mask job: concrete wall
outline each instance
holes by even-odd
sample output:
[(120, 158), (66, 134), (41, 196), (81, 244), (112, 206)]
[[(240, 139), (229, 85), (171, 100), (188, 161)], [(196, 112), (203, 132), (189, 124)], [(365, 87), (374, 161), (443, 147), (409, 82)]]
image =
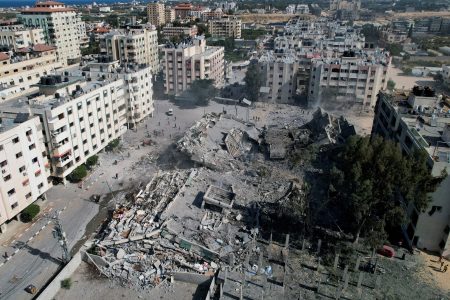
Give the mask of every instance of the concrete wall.
[(54, 279), (36, 299), (37, 300), (46, 300), (53, 299), (56, 295), (61, 287), (61, 281), (72, 276), (72, 275), (79, 266), (82, 260), (81, 252), (77, 252), (73, 257), (69, 263), (64, 267)]
[(200, 274), (195, 273), (183, 272), (173, 272), (172, 275), (175, 281), (179, 281), (188, 283), (197, 284), (201, 284), (211, 279), (211, 277)]

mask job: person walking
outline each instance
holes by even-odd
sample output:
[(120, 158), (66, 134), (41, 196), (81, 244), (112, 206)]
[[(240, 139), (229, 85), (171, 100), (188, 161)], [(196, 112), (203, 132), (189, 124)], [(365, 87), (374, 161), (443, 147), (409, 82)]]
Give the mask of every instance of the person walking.
[(448, 268), (448, 264), (444, 266), (443, 271), (445, 274)]

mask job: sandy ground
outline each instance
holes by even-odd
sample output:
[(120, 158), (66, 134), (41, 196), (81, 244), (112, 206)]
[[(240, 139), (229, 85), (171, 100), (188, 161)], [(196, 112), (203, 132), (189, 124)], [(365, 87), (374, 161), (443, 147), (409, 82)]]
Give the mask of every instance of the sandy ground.
[(400, 89), (407, 90), (412, 89), (415, 85), (419, 85), (423, 86), (428, 85), (434, 85), (434, 79), (431, 77), (420, 77), (405, 75), (403, 75), (403, 71), (397, 67), (393, 65), (389, 72), (388, 77), (388, 78), (393, 80), (396, 84), (396, 89)]
[(445, 291), (450, 291), (450, 261), (443, 259), (444, 265), (449, 265), (449, 269), (446, 273), (439, 269), (440, 267), (439, 256), (431, 254), (426, 253), (421, 251), (420, 253), (420, 257), (424, 262), (424, 267), (418, 275), (426, 282), (428, 283), (437, 285), (439, 288)]

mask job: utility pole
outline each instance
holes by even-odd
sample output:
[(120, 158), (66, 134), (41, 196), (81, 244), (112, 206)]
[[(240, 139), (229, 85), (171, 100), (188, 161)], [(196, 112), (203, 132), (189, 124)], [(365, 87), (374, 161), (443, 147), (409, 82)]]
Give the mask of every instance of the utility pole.
[(71, 258), (67, 243), (66, 233), (64, 231), (61, 222), (59, 218), (59, 211), (56, 211), (55, 215), (50, 219), (54, 224), (54, 228), (52, 232), (55, 239), (57, 239), (62, 249), (63, 254), (62, 257), (63, 263), (66, 264), (70, 261)]

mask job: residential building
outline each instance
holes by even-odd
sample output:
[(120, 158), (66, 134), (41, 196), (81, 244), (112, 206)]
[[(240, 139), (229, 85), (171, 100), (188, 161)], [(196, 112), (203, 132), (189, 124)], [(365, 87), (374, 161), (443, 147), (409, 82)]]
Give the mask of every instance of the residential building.
[(80, 47), (80, 27), (81, 19), (75, 10), (76, 9), (66, 7), (63, 3), (52, 1), (46, 1), (42, 2), (37, 2), (35, 7), (22, 10), (19, 16), (20, 21), (27, 27), (44, 29), (43, 30), (46, 43), (57, 47), (57, 56), (59, 61), (65, 65), (79, 62), (81, 56)]
[(26, 47), (38, 44), (43, 44), (45, 43), (43, 30), (39, 28), (32, 29), (24, 28), (15, 28), (16, 26), (13, 28), (9, 26), (0, 26), (0, 45), (6, 46), (10, 50), (15, 51), (20, 48)]
[(186, 40), (181, 43), (175, 45), (169, 44), (163, 49), (164, 55), (163, 67), (165, 79), (165, 90), (167, 94), (179, 95), (184, 91), (190, 88), (191, 83), (198, 79), (212, 79), (217, 87), (223, 86), (224, 80), (224, 47), (218, 47), (206, 46), (206, 40), (202, 35)]
[(56, 48), (53, 46), (39, 44), (32, 47), (24, 47), (15, 52), (11, 52), (11, 56), (0, 52), (0, 102), (2, 102), (37, 89), (38, 88), (32, 86), (39, 82), (41, 76), (49, 74), (55, 70), (62, 67), (62, 65), (57, 59)]
[(158, 53), (158, 43), (157, 32), (154, 26), (128, 26), (127, 29), (114, 30), (100, 38), (100, 54), (112, 56), (113, 60), (118, 60), (123, 63), (127, 63), (146, 64), (152, 67), (154, 74), (159, 70)]
[(147, 8), (148, 22), (155, 26), (160, 26), (166, 24), (165, 11), (165, 6), (164, 4), (157, 1), (154, 1), (147, 4)]
[[(89, 74), (90, 78), (104, 78), (112, 80), (115, 79), (123, 79), (125, 83), (125, 89), (124, 87), (127, 110), (127, 128), (135, 128), (138, 123), (142, 121), (147, 117), (153, 115), (154, 109), (152, 78), (152, 69), (150, 66), (131, 64), (120, 64), (119, 61), (114, 61), (108, 57), (104, 57), (100, 56), (97, 62), (90, 62), (80, 70), (77, 70), (80, 76), (84, 72)], [(80, 71), (82, 70), (89, 70), (87, 71)]]
[(0, 231), (4, 232), (7, 226), (6, 222), (14, 218), (25, 208), (40, 198), (45, 198), (45, 193), (52, 185), (50, 177), (50, 168), (45, 147), (43, 141), (42, 126), (38, 117), (25, 113), (14, 115), (7, 114), (2, 112), (0, 115), (0, 167), (1, 171), (0, 188)]
[(184, 19), (189, 17), (190, 16), (190, 12), (193, 8), (193, 5), (190, 3), (179, 3), (174, 7), (175, 13), (175, 17), (178, 19)]
[(409, 221), (402, 225), (408, 242), (412, 246), (422, 249), (439, 253), (445, 257), (450, 258), (450, 241), (449, 237), (450, 229), (450, 204), (448, 195), (450, 194), (450, 149), (450, 99), (437, 96), (431, 89), (415, 87), (408, 96), (394, 94), (380, 93), (376, 104), (374, 122), (371, 134), (376, 134), (395, 141), (399, 144), (405, 154), (410, 155), (417, 150), (427, 151), (428, 157), (428, 165), (432, 176), (441, 176), (445, 169), (447, 174), (434, 193), (430, 194), (431, 202), (425, 211), (419, 211), (412, 203), (405, 207)]
[(216, 8), (215, 10), (203, 12), (202, 15), (202, 20), (205, 21), (216, 19), (218, 19), (222, 18), (223, 14), (223, 10), (220, 8)]
[(170, 39), (174, 37), (193, 37), (197, 35), (198, 31), (197, 25), (193, 25), (188, 27), (176, 26), (178, 27), (171, 25), (173, 24), (167, 24), (162, 30), (163, 35), (166, 39)]
[(81, 76), (71, 76), (70, 71), (64, 71), (63, 75), (51, 75), (42, 77), (38, 85), (39, 92), (5, 102), (1, 105), (1, 111), (6, 113), (19, 115), (25, 113), (30, 113), (40, 118), (45, 136), (44, 140), (46, 151), (49, 157), (51, 168), (51, 175), (64, 181), (69, 174), (77, 167), (86, 162), (88, 158), (102, 150), (108, 143), (122, 135), (126, 130), (127, 114), (125, 92), (126, 87), (124, 79), (107, 79), (101, 78), (97, 80)]
[(224, 1), (225, 2), (220, 2), (216, 3), (217, 8), (220, 8), (221, 10), (226, 12), (231, 11), (235, 11), (237, 10), (237, 6), (236, 2), (232, 2)]
[(241, 38), (241, 29), (242, 23), (240, 19), (236, 17), (232, 17), (226, 16), (228, 17), (223, 17), (219, 19), (208, 20), (208, 30), (212, 37), (233, 37), (239, 39)]
[(174, 9), (170, 7), (166, 7), (164, 12), (166, 25), (168, 23), (172, 23), (176, 19), (175, 15), (175, 11)]
[(200, 19), (200, 21), (203, 17), (203, 15), (205, 12), (209, 12), (210, 10), (209, 8), (201, 6), (194, 6), (191, 10), (189, 14), (189, 15), (195, 19)]
[(375, 105), (379, 91), (385, 89), (387, 84), (387, 74), (390, 67), (391, 59), (389, 53), (380, 53), (379, 57), (374, 56), (366, 57), (359, 57), (351, 55), (338, 58), (314, 59), (311, 68), (310, 82), (308, 90), (308, 105), (322, 105), (326, 102), (334, 102), (352, 106), (361, 106), (361, 109), (372, 109)]
[(442, 75), (443, 83), (447, 86), (445, 87), (450, 88), (450, 66), (443, 66), (442, 69)]

